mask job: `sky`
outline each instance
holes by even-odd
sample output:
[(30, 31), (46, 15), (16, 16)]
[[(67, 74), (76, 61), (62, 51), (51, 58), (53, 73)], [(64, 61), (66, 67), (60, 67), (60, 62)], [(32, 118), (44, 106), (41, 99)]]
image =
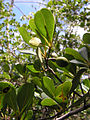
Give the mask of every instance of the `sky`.
[[(21, 16), (23, 16), (23, 14), (21, 13), (23, 13), (27, 16), (28, 15), (32, 12), (34, 12), (34, 13), (38, 10), (43, 7), (45, 7), (45, 5), (42, 5), (44, 4), (48, 2), (50, 0), (41, 1), (43, 0), (14, 0), (13, 12), (16, 14), (16, 19), (19, 23), (20, 21)], [(3, 0), (6, 2), (10, 2), (12, 0)], [(40, 3), (44, 3), (42, 4), (38, 4)], [(36, 8), (36, 9), (35, 10), (35, 8)]]
[[(15, 17), (17, 21), (21, 23), (22, 24), (21, 25), (25, 23), (28, 23), (28, 21), (23, 21), (21, 22), (20, 19), (22, 15), (23, 17), (23, 14), (27, 16), (28, 14), (29, 16), (32, 12), (36, 13), (35, 12), (43, 7), (45, 7), (45, 5), (42, 5), (48, 2), (50, 1), (48, 0), (44, 0), (46, 1), (40, 0), (14, 0), (13, 12), (16, 14), (16, 17)], [(78, 33), (81, 37), (82, 39), (83, 34), (87, 31), (83, 30), (85, 29), (78, 26), (76, 26), (73, 31), (74, 31), (74, 34), (77, 30), (77, 35)], [(3, 0), (6, 2), (11, 2), (11, 0)], [(43, 4), (39, 4), (39, 3), (43, 3)]]

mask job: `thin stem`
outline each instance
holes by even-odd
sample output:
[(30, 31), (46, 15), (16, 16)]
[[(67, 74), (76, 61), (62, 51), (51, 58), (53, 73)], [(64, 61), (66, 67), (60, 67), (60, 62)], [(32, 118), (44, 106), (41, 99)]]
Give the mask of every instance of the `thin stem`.
[(53, 68), (52, 70), (49, 66), (48, 69), (60, 82), (61, 83), (63, 83), (61, 79), (57, 76), (53, 70)]
[(32, 1), (20, 1), (18, 0), (13, 3), (35, 3), (37, 4), (48, 5), (42, 2)]
[(51, 72), (60, 82), (60, 83), (64, 83), (62, 81), (56, 74), (53, 70), (53, 69), (49, 67), (48, 63), (48, 59), (46, 58), (45, 58), (47, 70)]
[[(82, 91), (83, 97), (84, 95), (84, 93), (81, 83), (79, 83), (81, 91)], [(84, 100), (84, 107), (86, 103), (86, 100)]]

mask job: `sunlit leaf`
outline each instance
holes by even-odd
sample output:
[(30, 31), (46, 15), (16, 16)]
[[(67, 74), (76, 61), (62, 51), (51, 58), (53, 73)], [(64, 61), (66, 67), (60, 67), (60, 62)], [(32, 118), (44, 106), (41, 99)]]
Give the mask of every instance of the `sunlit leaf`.
[(90, 33), (85, 33), (83, 36), (83, 42), (86, 44), (90, 44)]
[(57, 105), (57, 104), (53, 99), (49, 98), (46, 98), (42, 100), (41, 105), (46, 106), (50, 106)]
[(19, 50), (19, 52), (26, 54), (36, 55), (36, 52), (35, 52), (28, 50)]
[(39, 73), (40, 72), (36, 70), (33, 65), (27, 65), (27, 67), (31, 72), (35, 73)]
[(45, 8), (42, 9), (36, 13), (34, 18), (35, 24), (37, 28), (44, 37), (47, 38), (47, 39), (50, 43), (52, 40), (54, 29), (54, 18), (50, 10), (49, 10)]
[(19, 30), (20, 33), (24, 41), (25, 41), (28, 45), (31, 38), (30, 35), (24, 27), (20, 27)]
[(43, 78), (43, 82), (45, 87), (49, 92), (52, 96), (54, 96), (55, 88), (53, 80), (48, 77), (44, 76)]
[(70, 48), (66, 48), (65, 50), (66, 54), (72, 55), (75, 59), (82, 61), (85, 61), (83, 57), (75, 50)]
[(58, 86), (57, 87), (55, 91), (55, 96), (61, 96), (63, 93), (63, 98), (65, 95), (66, 97), (69, 92), (72, 86), (72, 83), (69, 81), (65, 81), (64, 83)]
[(84, 47), (80, 49), (79, 52), (84, 59), (88, 61), (88, 52), (86, 47)]

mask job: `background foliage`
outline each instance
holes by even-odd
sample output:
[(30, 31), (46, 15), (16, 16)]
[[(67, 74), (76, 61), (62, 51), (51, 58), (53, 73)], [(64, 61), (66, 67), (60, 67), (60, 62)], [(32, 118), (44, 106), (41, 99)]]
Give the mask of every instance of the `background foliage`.
[[(90, 23), (89, 19), (90, 13), (88, 6), (89, 2), (85, 0), (72, 0), (74, 1), (69, 0), (65, 1), (65, 0), (60, 1), (56, 0), (51, 0), (47, 3), (46, 7), (36, 12), (34, 16), (26, 17), (29, 22), (20, 26), (20, 23), (16, 22), (15, 15), (12, 10), (13, 5), (8, 4), (10, 3), (5, 3), (1, 0), (0, 3), (0, 119), (11, 119), (15, 118), (16, 120), (43, 119), (53, 119), (58, 118), (62, 120), (71, 116), (69, 119), (84, 119), (88, 120), (90, 117), (90, 110), (87, 108), (90, 107), (90, 73)], [(75, 26), (79, 26), (83, 28), (88, 32), (83, 35), (82, 39), (78, 34), (73, 32)], [(82, 112), (77, 116), (73, 115)]]

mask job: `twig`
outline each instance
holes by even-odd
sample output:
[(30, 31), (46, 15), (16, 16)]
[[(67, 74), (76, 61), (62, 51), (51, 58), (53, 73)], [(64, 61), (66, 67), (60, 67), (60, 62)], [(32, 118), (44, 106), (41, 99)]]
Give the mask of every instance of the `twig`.
[[(66, 114), (60, 117), (58, 120), (63, 120), (71, 116), (80, 112), (89, 108), (90, 107), (90, 103), (88, 103), (88, 104), (77, 109), (69, 112)], [(64, 111), (63, 110), (60, 112), (59, 112), (53, 116), (47, 118), (43, 118), (39, 120), (45, 120), (52, 119), (60, 115), (64, 112), (68, 110), (70, 107), (68, 108)]]
[(48, 70), (61, 82), (59, 83), (63, 83), (61, 79), (57, 76), (53, 70), (48, 66)]
[(75, 91), (73, 92), (80, 97), (82, 97), (80, 94)]
[[(84, 95), (84, 93), (81, 83), (79, 83), (81, 91), (82, 91), (83, 97)], [(84, 106), (86, 104), (86, 100), (84, 100)]]
[[(76, 106), (77, 102), (80, 103), (78, 102), (82, 100), (81, 99), (80, 97), (80, 100), (77, 100), (74, 104), (75, 105), (71, 105), (67, 108), (66, 109), (59, 112), (53, 116), (47, 118), (39, 119), (41, 120), (45, 120), (52, 119), (59, 116), (60, 115), (66, 111), (67, 111), (71, 108)], [(83, 96), (82, 97), (85, 98), (87, 97), (85, 96), (89, 96), (89, 94), (90, 90), (89, 89), (88, 93), (87, 93)], [(85, 107), (87, 106), (86, 104)], [(83, 111), (82, 109), (81, 111)], [(90, 103), (89, 102), (89, 104), (90, 104)], [(83, 107), (84, 107), (84, 106), (83, 105)], [(71, 110), (71, 112), (72, 112), (72, 111)], [(70, 114), (70, 116), (71, 116), (71, 115)], [(63, 120), (63, 119), (62, 118), (62, 120)]]
[(38, 4), (47, 5), (47, 4), (41, 2), (33, 1), (16, 1), (13, 3), (34, 3)]
[(17, 7), (14, 3), (13, 5), (22, 13), (25, 17), (25, 15), (19, 7)]
[(67, 118), (72, 115), (76, 114), (84, 110), (85, 110), (90, 107), (90, 103), (88, 103), (88, 104), (81, 107), (75, 110), (71, 111), (68, 113), (60, 117), (58, 120), (63, 120)]

